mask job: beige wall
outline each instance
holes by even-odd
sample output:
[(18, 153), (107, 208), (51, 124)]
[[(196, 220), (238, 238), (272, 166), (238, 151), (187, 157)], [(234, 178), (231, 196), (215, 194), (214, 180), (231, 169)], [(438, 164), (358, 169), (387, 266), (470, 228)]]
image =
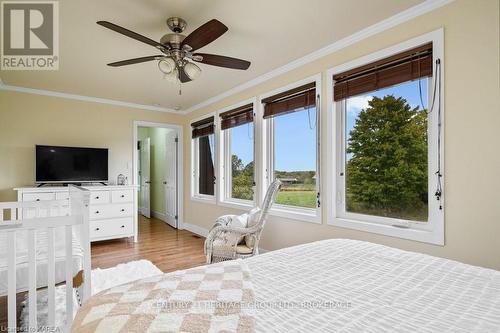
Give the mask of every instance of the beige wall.
[[(238, 94), (189, 115), (190, 119), (258, 95), (318, 73), (323, 73), (323, 96), (326, 96), (326, 70), (330, 68), (425, 33), (443, 27), (445, 32), (445, 70), (444, 74), (445, 90), (445, 239), (446, 245), (442, 247), (326, 225), (326, 209), (323, 209), (323, 216), (321, 225), (276, 218), (271, 218), (263, 233), (262, 247), (269, 250), (325, 238), (350, 238), (371, 241), (404, 249), (450, 258), (477, 265), (500, 269), (500, 156), (497, 145), (500, 141), (499, 60), (499, 2), (495, 0), (458, 0), (453, 3), (384, 32)], [(194, 202), (189, 199), (190, 173), (186, 171), (185, 212), (185, 221), (208, 229), (218, 215), (242, 212), (218, 206)], [(190, 151), (189, 129), (186, 125), (185, 150)], [(322, 142), (326, 142), (326, 123), (323, 121)], [(185, 153), (185, 166), (190, 166), (190, 153)], [(325, 97), (322, 104), (323, 120), (327, 111)], [(323, 145), (322, 156), (326, 156), (327, 146)], [(323, 172), (327, 165), (323, 158)], [(323, 188), (327, 185), (323, 177)], [(323, 193), (323, 201), (328, 200)]]
[[(326, 93), (326, 70), (340, 64), (422, 34), (443, 27), (445, 32), (445, 189), (446, 193), (445, 212), (445, 246), (441, 247), (326, 225), (325, 208), (321, 225), (276, 218), (271, 218), (263, 234), (262, 247), (269, 250), (320, 239), (340, 237), (365, 240), (454, 259), (473, 264), (500, 269), (500, 174), (500, 156), (497, 145), (500, 141), (499, 24), (499, 0), (457, 0), (451, 4), (351, 46), (184, 117), (166, 113), (152, 112), (94, 103), (20, 93), (0, 91), (0, 201), (16, 199), (12, 187), (32, 184), (34, 180), (34, 144), (43, 144), (106, 147), (110, 149), (110, 180), (115, 181), (117, 174), (123, 173), (131, 179), (133, 120), (185, 124), (185, 218), (185, 222), (209, 228), (217, 216), (238, 211), (213, 205), (196, 203), (190, 200), (190, 130), (188, 126), (190, 119), (258, 95), (318, 73), (323, 73), (323, 97)], [(322, 112), (326, 113), (326, 102), (323, 98)], [(323, 145), (322, 157), (326, 155), (327, 147)], [(326, 125), (324, 121), (322, 133), (326, 133)], [(326, 143), (326, 134), (322, 139)]]
[(15, 200), (16, 195), (12, 188), (17, 186), (30, 185), (34, 184), (34, 144), (101, 147), (109, 148), (109, 180), (114, 183), (118, 174), (123, 173), (132, 181), (133, 127), (133, 120), (183, 124), (183, 117), (168, 113), (145, 111), (96, 103), (14, 92), (0, 91), (0, 201)]

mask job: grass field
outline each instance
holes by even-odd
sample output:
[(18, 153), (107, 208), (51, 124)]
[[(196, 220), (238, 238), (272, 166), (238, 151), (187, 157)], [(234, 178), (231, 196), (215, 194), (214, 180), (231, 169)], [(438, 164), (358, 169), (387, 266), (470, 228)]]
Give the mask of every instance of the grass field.
[(298, 190), (290, 191), (283, 190), (278, 193), (276, 200), (276, 203), (284, 205), (298, 206), (301, 207), (316, 208), (316, 192), (311, 190), (297, 191)]
[(347, 197), (347, 211), (349, 212), (369, 215), (386, 217), (407, 220), (425, 222), (428, 220), (428, 208), (427, 204), (423, 205), (422, 203), (416, 203), (414, 207), (410, 209), (394, 209), (368, 208), (363, 205), (359, 203), (355, 202), (351, 195), (350, 196), (348, 192)]

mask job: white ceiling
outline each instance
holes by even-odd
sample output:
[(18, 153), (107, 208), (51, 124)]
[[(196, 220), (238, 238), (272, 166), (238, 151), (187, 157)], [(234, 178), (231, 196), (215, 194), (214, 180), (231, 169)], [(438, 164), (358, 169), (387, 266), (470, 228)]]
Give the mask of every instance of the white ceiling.
[[(60, 66), (58, 71), (1, 71), (0, 77), (4, 84), (117, 100), (148, 105), (159, 105), (166, 108), (179, 108), (184, 110), (272, 70), (418, 4), (424, 0), (218, 0), (209, 1), (205, 0), (72, 0), (59, 2), (60, 18)], [(151, 62), (118, 68), (112, 68), (105, 65), (110, 62), (143, 56), (159, 54), (156, 49), (99, 26), (94, 22), (105, 19), (156, 40), (169, 31), (164, 21), (171, 16), (180, 16), (189, 22), (185, 35), (214, 17), (230, 28), (228, 32), (198, 52), (220, 54), (250, 60), (252, 64), (248, 71), (231, 70), (201, 64), (203, 73), (197, 80), (182, 85), (182, 96), (178, 95), (179, 86), (163, 80), (155, 62)]]

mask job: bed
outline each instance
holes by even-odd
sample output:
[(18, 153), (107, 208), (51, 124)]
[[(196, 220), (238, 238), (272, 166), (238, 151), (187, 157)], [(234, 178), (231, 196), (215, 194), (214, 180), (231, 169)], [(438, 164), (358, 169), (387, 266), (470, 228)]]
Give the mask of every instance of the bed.
[[(500, 272), (422, 254), (404, 251), (376, 244), (353, 240), (335, 239), (311, 243), (271, 252), (247, 259), (221, 263), (175, 272), (117, 287), (94, 296), (79, 310), (73, 325), (73, 332), (118, 332), (191, 331), (210, 332), (222, 330), (248, 332), (489, 332), (500, 332)], [(208, 310), (195, 305), (205, 298), (207, 286), (212, 286), (212, 299), (226, 303), (236, 302), (241, 306), (228, 311)], [(185, 305), (183, 309), (164, 306), (169, 304)], [(224, 290), (224, 284), (231, 286), (232, 290)]]

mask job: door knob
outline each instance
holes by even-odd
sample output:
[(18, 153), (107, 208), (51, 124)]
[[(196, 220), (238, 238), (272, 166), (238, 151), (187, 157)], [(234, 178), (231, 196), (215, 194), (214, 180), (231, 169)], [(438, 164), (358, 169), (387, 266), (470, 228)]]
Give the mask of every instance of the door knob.
[(162, 181), (164, 182), (162, 183), (166, 185), (168, 183), (166, 181)]
[(148, 181), (145, 181), (146, 184), (150, 184), (152, 182)]

